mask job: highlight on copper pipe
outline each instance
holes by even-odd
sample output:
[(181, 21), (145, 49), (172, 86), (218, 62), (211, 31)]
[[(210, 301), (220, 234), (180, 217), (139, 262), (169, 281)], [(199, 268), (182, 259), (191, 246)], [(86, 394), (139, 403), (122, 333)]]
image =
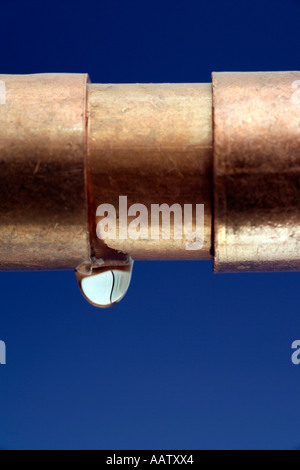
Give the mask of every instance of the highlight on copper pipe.
[(245, 271), (300, 270), (300, 72), (230, 73), (213, 73), (213, 84), (92, 84), (86, 74), (0, 75), (0, 270), (75, 269), (78, 282), (84, 296), (94, 305), (107, 306), (119, 301), (129, 286), (134, 260), (177, 259), (213, 259), (214, 271)]

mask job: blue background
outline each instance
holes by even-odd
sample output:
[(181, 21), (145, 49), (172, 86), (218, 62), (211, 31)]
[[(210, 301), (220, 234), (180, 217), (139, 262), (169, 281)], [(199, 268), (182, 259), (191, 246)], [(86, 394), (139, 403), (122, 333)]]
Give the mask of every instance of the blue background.
[[(0, 273), (0, 338), (7, 343), (7, 366), (0, 366), (0, 448), (34, 448), (165, 449), (300, 448), (300, 368), (291, 363), (291, 342), (300, 338), (299, 273), (241, 274), (213, 275), (210, 262), (136, 262), (130, 291), (123, 301), (112, 309), (99, 310), (86, 303), (79, 292), (73, 272)], [(300, 0), (204, 1), (114, 1), (32, 1), (0, 0), (0, 73), (71, 72), (89, 72), (93, 82), (210, 82), (210, 71), (299, 70), (299, 45)]]

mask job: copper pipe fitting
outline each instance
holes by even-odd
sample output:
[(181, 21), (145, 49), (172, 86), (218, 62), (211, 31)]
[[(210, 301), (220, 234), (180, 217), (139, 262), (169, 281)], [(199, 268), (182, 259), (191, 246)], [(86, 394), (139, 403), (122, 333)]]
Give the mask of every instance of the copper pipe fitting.
[(284, 271), (300, 269), (300, 97), (297, 90), (300, 84), (300, 72), (264, 72), (260, 73), (218, 73), (213, 75), (214, 137), (214, 260), (216, 271)]
[[(19, 76), (0, 75), (0, 183), (1, 187), (0, 228), (0, 269), (78, 269), (82, 274), (91, 267), (126, 265), (129, 259), (214, 259), (215, 271), (280, 270), (300, 270), (300, 95), (300, 72), (271, 72), (267, 73), (213, 73), (213, 84), (102, 85), (89, 83), (87, 75), (65, 74), (50, 74)], [(185, 250), (186, 239), (114, 239), (100, 240), (95, 231), (100, 218), (95, 214), (100, 203), (108, 203), (117, 206), (119, 196), (127, 196), (128, 205), (139, 203), (149, 208), (153, 204), (204, 204), (204, 237), (202, 250)], [(174, 218), (172, 233), (177, 229)]]
[(105, 244), (114, 250), (119, 250), (138, 260), (163, 259), (210, 259), (212, 214), (212, 93), (210, 84), (95, 85), (91, 83), (88, 87), (88, 165), (90, 198), (89, 203), (90, 213), (92, 250), (97, 258), (103, 258), (103, 243), (96, 235), (96, 225), (100, 218), (95, 216), (97, 207), (103, 202), (109, 202), (118, 209), (118, 199), (120, 195), (127, 195), (128, 205), (141, 203), (145, 205), (150, 215), (150, 204), (179, 204), (182, 208), (185, 204), (202, 203), (205, 207), (204, 243), (201, 250), (186, 250), (186, 239), (150, 239), (108, 239)]
[(0, 75), (2, 104), (0, 106), (0, 269), (5, 270), (72, 269), (90, 257), (87, 216), (87, 201), (85, 184), (86, 136), (86, 93), (87, 75), (77, 74), (38, 74), (36, 75)]

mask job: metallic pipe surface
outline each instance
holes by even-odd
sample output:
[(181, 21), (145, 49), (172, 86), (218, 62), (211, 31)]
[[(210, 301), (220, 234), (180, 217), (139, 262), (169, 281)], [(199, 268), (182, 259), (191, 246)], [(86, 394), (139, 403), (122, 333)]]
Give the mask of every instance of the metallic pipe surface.
[(88, 235), (87, 203), (85, 183), (86, 135), (86, 74), (38, 74), (34, 75), (0, 75), (1, 90), (0, 121), (0, 270), (73, 269), (79, 264), (90, 257)]
[[(300, 270), (300, 72), (262, 72), (258, 73), (217, 73), (213, 75), (213, 87), (209, 84), (90, 84), (86, 74), (0, 75), (0, 270), (75, 269), (83, 277), (93, 269), (106, 269), (110, 266), (131, 266), (131, 259), (214, 259), (214, 271), (281, 270)], [(114, 206), (119, 221), (119, 196), (127, 196), (127, 205), (142, 204), (149, 209), (152, 204), (204, 204), (204, 242), (201, 250), (186, 250), (186, 239), (174, 239), (177, 221), (172, 218), (171, 239), (99, 239), (96, 230), (99, 218), (96, 214), (98, 206), (106, 203)]]
[(97, 238), (95, 224), (100, 220), (96, 215), (96, 208), (102, 203), (109, 203), (118, 208), (120, 195), (127, 195), (127, 204), (144, 204), (150, 217), (151, 204), (178, 204), (182, 207), (186, 204), (204, 204), (204, 244), (202, 250), (186, 250), (186, 240), (184, 236), (180, 239), (150, 239), (106, 239), (105, 244), (115, 250), (119, 250), (138, 260), (161, 259), (210, 259), (212, 214), (212, 95), (211, 84), (174, 84), (100, 85), (89, 84), (88, 89), (88, 166), (90, 199), (89, 203), (92, 228), (92, 247), (96, 258), (103, 258), (103, 242)]
[(300, 102), (296, 89), (300, 82), (300, 72), (257, 72), (252, 73), (213, 73), (214, 140), (214, 233), (215, 271), (284, 271), (300, 269)]

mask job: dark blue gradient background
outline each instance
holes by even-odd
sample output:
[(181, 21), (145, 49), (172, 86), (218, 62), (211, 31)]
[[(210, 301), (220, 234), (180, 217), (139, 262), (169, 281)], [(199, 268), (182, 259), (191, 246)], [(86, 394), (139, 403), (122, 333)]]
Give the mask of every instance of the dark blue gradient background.
[[(131, 287), (125, 299), (112, 309), (98, 310), (86, 303), (80, 295), (73, 272), (0, 273), (0, 338), (7, 343), (7, 366), (0, 366), (0, 448), (51, 449), (69, 448), (130, 449), (300, 448), (300, 368), (291, 363), (291, 342), (300, 338), (299, 273), (213, 275), (210, 262), (136, 262)], [(210, 71), (251, 70), (300, 70), (300, 0), (204, 1), (92, 1), (32, 1), (0, 0), (0, 73), (70, 72), (89, 72), (93, 82), (210, 82)]]

